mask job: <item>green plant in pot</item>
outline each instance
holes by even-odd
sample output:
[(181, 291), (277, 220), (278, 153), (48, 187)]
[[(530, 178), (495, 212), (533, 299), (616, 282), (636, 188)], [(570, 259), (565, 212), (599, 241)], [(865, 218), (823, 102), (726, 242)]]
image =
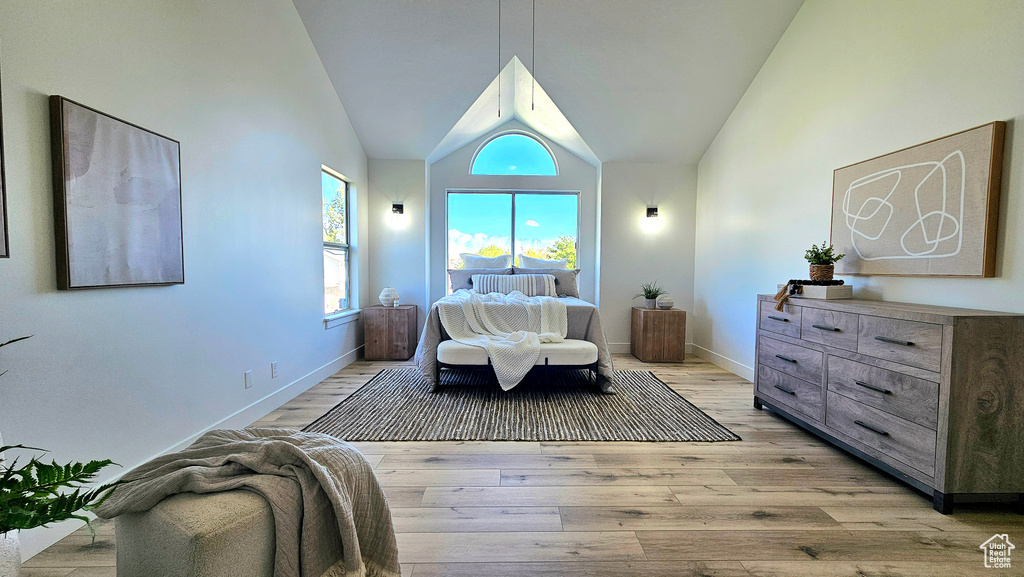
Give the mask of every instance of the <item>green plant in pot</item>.
[(814, 243), (805, 253), (805, 258), (808, 262), (810, 266), (810, 280), (827, 281), (833, 280), (835, 263), (845, 257), (845, 254), (835, 254), (833, 245), (823, 242), (820, 247)]
[(643, 297), (645, 300), (645, 309), (657, 309), (657, 301), (660, 296), (668, 294), (668, 291), (658, 285), (656, 281), (648, 283), (641, 284), (641, 293), (635, 295), (634, 299)]
[[(108, 497), (119, 483), (106, 484), (93, 488), (89, 486), (101, 470), (113, 464), (111, 460), (96, 460), (85, 463), (74, 462), (62, 465), (55, 462), (45, 463), (34, 456), (21, 467), (17, 458), (6, 462), (5, 456), (9, 450), (41, 450), (21, 445), (4, 446), (0, 438), (0, 577), (17, 577), (21, 561), (19, 530), (45, 527), (53, 523), (69, 519), (76, 519), (89, 523), (89, 518), (82, 514), (96, 507)], [(3, 347), (28, 338), (20, 337), (0, 344)]]

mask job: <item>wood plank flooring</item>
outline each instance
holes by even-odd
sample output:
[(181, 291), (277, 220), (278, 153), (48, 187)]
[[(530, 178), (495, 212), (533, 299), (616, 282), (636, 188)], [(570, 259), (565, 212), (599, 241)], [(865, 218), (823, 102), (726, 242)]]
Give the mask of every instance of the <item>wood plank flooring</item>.
[[(867, 576), (912, 577), (987, 575), (978, 546), (995, 533), (1009, 533), (1011, 541), (1024, 541), (1024, 517), (996, 506), (959, 508), (955, 515), (943, 516), (930, 509), (930, 501), (902, 484), (804, 432), (770, 412), (753, 410), (751, 384), (696, 357), (677, 365), (649, 365), (628, 356), (616, 356), (617, 369), (648, 369), (714, 418), (744, 438), (733, 443), (525, 442), (355, 442), (374, 466), (392, 506), (404, 575), (419, 577), (555, 577), (697, 577), (863, 577)], [(112, 577), (115, 573), (113, 526), (102, 522), (95, 545), (83, 529), (25, 563), (21, 577)], [(404, 364), (358, 361), (254, 424), (301, 429), (384, 369)]]

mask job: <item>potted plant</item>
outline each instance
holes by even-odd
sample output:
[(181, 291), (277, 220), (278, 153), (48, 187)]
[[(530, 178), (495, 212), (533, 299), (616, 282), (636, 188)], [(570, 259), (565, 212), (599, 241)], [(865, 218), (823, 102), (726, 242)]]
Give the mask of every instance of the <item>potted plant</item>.
[(657, 298), (668, 293), (668, 291), (659, 286), (656, 281), (649, 283), (645, 283), (641, 285), (641, 290), (642, 292), (635, 295), (634, 299), (642, 297), (645, 299), (645, 309), (657, 309)]
[[(81, 520), (89, 524), (89, 519), (80, 513), (91, 510), (103, 502), (120, 482), (102, 485), (91, 490), (86, 486), (95, 479), (100, 470), (112, 464), (111, 460), (93, 461), (86, 463), (73, 462), (63, 465), (51, 461), (48, 465), (33, 456), (24, 466), (18, 466), (17, 458), (5, 465), (4, 453), (13, 449), (41, 450), (20, 445), (4, 446), (0, 437), (0, 577), (17, 577), (21, 561), (19, 530), (44, 527), (52, 523), (72, 518)], [(21, 337), (0, 344), (3, 347), (31, 337)]]
[(834, 263), (845, 257), (845, 254), (835, 254), (834, 247), (826, 242), (823, 242), (820, 247), (812, 244), (812, 247), (805, 252), (805, 259), (809, 262), (810, 268), (809, 274), (811, 280), (822, 281), (828, 281), (833, 280), (834, 270)]

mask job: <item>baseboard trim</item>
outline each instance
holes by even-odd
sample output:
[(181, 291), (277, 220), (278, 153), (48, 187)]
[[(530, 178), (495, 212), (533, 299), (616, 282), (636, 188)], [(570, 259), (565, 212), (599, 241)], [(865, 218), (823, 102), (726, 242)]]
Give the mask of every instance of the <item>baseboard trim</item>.
[[(629, 354), (631, 351), (631, 343), (608, 343), (609, 351), (613, 354)], [(685, 353), (689, 354), (693, 353), (693, 343), (686, 343), (684, 349)]]
[[(104, 482), (114, 481), (130, 470), (158, 456), (184, 449), (204, 433), (217, 428), (237, 428), (246, 426), (271, 412), (350, 364), (359, 358), (359, 354), (363, 346), (361, 345), (269, 394), (142, 461), (123, 468), (121, 473)], [(23, 560), (27, 560), (85, 525), (77, 520), (69, 520), (46, 527), (20, 532), (20, 543)], [(90, 512), (87, 517), (96, 518)]]
[(693, 352), (698, 356), (728, 371), (749, 381), (753, 382), (754, 378), (754, 369), (735, 360), (700, 346), (692, 343)]

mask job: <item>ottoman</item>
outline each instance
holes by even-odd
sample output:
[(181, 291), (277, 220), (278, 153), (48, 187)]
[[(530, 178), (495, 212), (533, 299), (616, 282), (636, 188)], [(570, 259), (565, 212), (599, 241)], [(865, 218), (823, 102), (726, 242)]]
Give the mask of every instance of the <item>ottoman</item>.
[(204, 494), (185, 493), (166, 498), (147, 512), (121, 515), (115, 521), (116, 545), (116, 572), (118, 577), (272, 577), (274, 572), (275, 542), (275, 526), (271, 507), (259, 494), (243, 490)]

